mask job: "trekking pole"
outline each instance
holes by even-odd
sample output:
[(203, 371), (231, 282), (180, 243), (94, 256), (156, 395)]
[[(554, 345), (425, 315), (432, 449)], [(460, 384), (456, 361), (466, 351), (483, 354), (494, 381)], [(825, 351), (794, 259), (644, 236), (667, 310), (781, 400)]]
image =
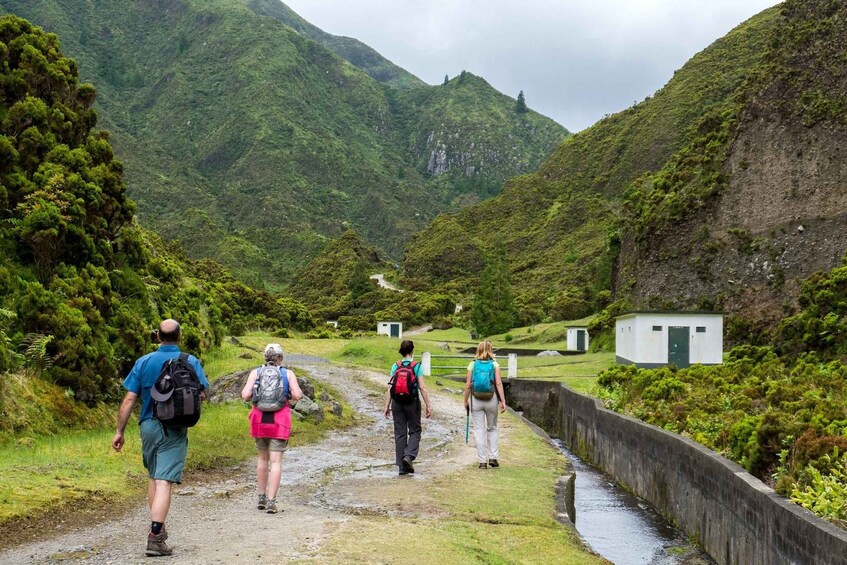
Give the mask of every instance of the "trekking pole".
[(466, 445), (468, 444), (469, 440), (469, 415), (470, 409), (469, 405), (467, 406), (466, 407), (466, 434), (465, 432), (466, 440)]

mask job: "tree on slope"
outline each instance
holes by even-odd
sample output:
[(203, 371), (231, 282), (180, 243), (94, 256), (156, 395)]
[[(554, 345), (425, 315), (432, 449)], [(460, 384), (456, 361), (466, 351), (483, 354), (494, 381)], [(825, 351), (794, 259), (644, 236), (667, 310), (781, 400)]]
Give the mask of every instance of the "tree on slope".
[(520, 114), (528, 112), (528, 108), (525, 101), (525, 97), (523, 91), (520, 91), (519, 95), (518, 95), (515, 108), (516, 112)]
[(471, 314), (471, 321), (478, 335), (491, 335), (504, 332), (513, 327), (517, 319), (517, 313), (512, 292), (508, 264), (506, 260), (505, 247), (502, 241), (498, 241), (481, 275), (479, 288), (476, 294)]

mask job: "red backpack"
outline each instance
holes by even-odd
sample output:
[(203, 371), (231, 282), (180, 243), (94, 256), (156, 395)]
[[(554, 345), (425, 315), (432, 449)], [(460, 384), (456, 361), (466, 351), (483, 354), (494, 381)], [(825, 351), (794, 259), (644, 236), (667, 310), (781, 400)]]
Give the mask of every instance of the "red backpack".
[(418, 397), (418, 381), (415, 373), (415, 369), (417, 362), (412, 362), (408, 365), (404, 365), (401, 360), (397, 365), (394, 375), (389, 382), (391, 386), (390, 393), (391, 398), (401, 404), (409, 404)]

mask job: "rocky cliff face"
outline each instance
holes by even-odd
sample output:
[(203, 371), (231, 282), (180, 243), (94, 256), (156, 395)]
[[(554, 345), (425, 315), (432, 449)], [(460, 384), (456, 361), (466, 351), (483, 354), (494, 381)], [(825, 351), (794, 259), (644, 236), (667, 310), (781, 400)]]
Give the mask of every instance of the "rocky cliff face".
[(847, 110), (847, 49), (847, 4), (840, 2), (787, 2), (783, 8), (783, 21), (775, 31), (771, 63), (748, 92), (722, 168), (727, 182), (718, 195), (688, 216), (640, 239), (631, 232), (624, 233), (616, 289), (642, 307), (715, 307), (768, 326), (794, 308), (800, 281), (815, 272), (838, 265), (847, 248), (847, 120), (842, 110)]

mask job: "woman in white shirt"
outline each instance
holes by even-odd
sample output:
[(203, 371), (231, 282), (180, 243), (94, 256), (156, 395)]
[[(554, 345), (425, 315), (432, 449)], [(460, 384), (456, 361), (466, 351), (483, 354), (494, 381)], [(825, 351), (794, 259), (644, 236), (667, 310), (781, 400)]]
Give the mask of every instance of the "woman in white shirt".
[(464, 396), (466, 410), (470, 407), (473, 416), (474, 432), (480, 469), (499, 467), (499, 437), (497, 427), (498, 413), (505, 412), (506, 406), (499, 364), (495, 361), (491, 342), (487, 340), (478, 344), (475, 358), (468, 366)]

